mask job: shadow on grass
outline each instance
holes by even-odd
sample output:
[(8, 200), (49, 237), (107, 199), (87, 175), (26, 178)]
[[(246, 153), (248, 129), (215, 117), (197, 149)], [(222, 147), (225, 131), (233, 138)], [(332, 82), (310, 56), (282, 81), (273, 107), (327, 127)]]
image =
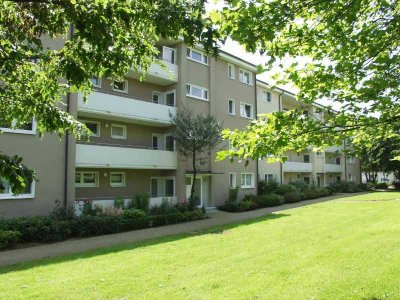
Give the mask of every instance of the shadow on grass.
[(281, 214), (273, 213), (250, 220), (237, 222), (225, 225), (220, 225), (206, 229), (172, 235), (141, 241), (126, 244), (116, 245), (108, 247), (85, 251), (80, 253), (67, 255), (56, 257), (39, 259), (30, 262), (26, 262), (4, 267), (0, 267), (0, 275), (6, 274), (10, 272), (22, 271), (41, 266), (40, 267), (77, 260), (89, 258), (102, 255), (141, 248), (159, 244), (172, 242), (207, 234), (223, 234), (228, 230), (243, 226), (251, 225), (257, 223), (289, 216), (291, 214)]

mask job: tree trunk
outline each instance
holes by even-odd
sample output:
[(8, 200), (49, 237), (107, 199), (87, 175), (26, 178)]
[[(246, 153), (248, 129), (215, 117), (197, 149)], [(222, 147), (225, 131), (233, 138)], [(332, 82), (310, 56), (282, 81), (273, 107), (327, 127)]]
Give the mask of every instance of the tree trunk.
[(194, 150), (193, 152), (192, 160), (193, 172), (193, 179), (192, 183), (190, 196), (189, 201), (192, 209), (194, 208), (195, 204), (194, 194), (195, 190), (195, 182), (197, 173), (196, 166), (196, 162), (195, 164), (196, 159), (196, 155)]

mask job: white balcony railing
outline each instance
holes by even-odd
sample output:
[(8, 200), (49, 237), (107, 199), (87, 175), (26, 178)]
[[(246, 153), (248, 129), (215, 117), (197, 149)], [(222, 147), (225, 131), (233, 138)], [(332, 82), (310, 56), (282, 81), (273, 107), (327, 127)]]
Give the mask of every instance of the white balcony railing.
[(330, 173), (340, 173), (344, 171), (344, 167), (343, 165), (333, 164), (325, 164), (325, 172)]
[(143, 169), (154, 169), (173, 170), (177, 169), (177, 153), (174, 151), (144, 149), (121, 147), (96, 145), (90, 144), (76, 144), (76, 167), (107, 168)]
[[(169, 85), (178, 82), (178, 66), (167, 61), (163, 60), (157, 60), (156, 62), (152, 63), (145, 76), (144, 80), (147, 82), (160, 85)], [(128, 72), (127, 76), (133, 78), (138, 79), (144, 74), (140, 70), (136, 72), (132, 70), (132, 71)]]
[(297, 162), (287, 162), (283, 163), (283, 171), (286, 172), (298, 172), (307, 173), (312, 172), (312, 165), (311, 163)]
[(171, 121), (169, 114), (176, 115), (176, 107), (169, 106), (120, 96), (97, 92), (93, 92), (88, 98), (88, 102), (84, 103), (82, 94), (78, 94), (78, 112), (93, 115), (112, 117), (118, 117), (119, 119), (132, 120), (136, 120), (153, 124), (160, 124), (169, 125)]
[(342, 146), (333, 146), (326, 148), (326, 150), (325, 151), (329, 153), (341, 152), (343, 148)]

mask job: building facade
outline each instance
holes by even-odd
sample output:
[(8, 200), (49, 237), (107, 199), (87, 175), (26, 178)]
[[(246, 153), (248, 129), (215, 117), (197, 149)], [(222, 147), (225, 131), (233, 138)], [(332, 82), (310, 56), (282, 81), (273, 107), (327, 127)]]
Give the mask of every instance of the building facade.
[[(84, 139), (79, 141), (72, 137), (65, 137), (60, 140), (57, 136), (47, 135), (41, 140), (36, 134), (34, 119), (31, 127), (23, 130), (4, 129), (0, 137), (1, 149), (5, 154), (17, 154), (24, 157), (24, 163), (37, 171), (37, 180), (23, 195), (13, 196), (7, 187), (0, 189), (0, 217), (47, 214), (54, 209), (56, 202), (79, 208), (83, 201), (90, 200), (98, 204), (111, 206), (116, 198), (130, 199), (137, 194), (150, 194), (150, 205), (160, 204), (164, 199), (175, 201), (189, 197), (193, 176), (192, 164), (177, 153), (172, 133), (170, 115), (174, 115), (179, 108), (185, 107), (197, 113), (206, 113), (215, 116), (226, 129), (242, 129), (260, 113), (266, 113), (300, 106), (293, 95), (269, 88), (267, 84), (256, 80), (256, 66), (224, 52), (216, 59), (205, 55), (200, 49), (187, 47), (182, 41), (170, 41), (159, 45), (160, 55), (159, 60), (153, 63), (144, 80), (140, 81), (141, 73), (132, 71), (127, 74), (123, 81), (115, 81), (105, 78), (92, 77), (93, 92), (85, 103), (81, 94), (71, 94), (65, 100), (68, 105), (68, 111), (92, 131), (88, 141)], [(339, 179), (359, 182), (358, 160), (348, 161), (338, 152), (312, 153), (290, 153), (288, 163), (267, 164), (262, 161), (251, 161), (246, 167), (244, 162), (215, 161), (216, 153), (230, 146), (224, 141), (212, 151), (203, 154), (198, 163), (199, 174), (196, 179), (196, 195), (199, 206), (213, 207), (223, 204), (228, 197), (229, 188), (238, 187), (240, 199), (247, 194), (257, 194), (257, 179), (276, 180), (281, 183), (302, 180), (324, 186)]]

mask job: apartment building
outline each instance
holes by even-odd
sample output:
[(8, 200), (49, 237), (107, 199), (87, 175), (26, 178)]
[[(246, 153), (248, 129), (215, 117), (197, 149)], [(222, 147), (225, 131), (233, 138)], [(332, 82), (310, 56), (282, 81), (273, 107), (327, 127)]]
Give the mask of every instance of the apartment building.
[[(224, 52), (216, 59), (207, 55), (199, 48), (189, 48), (181, 40), (173, 41), (164, 41), (159, 45), (160, 55), (159, 60), (153, 63), (144, 79), (140, 80), (143, 73), (131, 70), (120, 82), (106, 78), (92, 77), (93, 92), (85, 104), (81, 94), (71, 94), (64, 100), (68, 105), (68, 111), (92, 131), (89, 141), (66, 137), (59, 140), (58, 136), (47, 134), (42, 140), (36, 135), (34, 119), (28, 128), (18, 130), (2, 129), (4, 133), (0, 135), (1, 150), (6, 154), (17, 154), (23, 157), (25, 164), (37, 171), (37, 179), (23, 195), (14, 196), (4, 181), (0, 187), (0, 217), (46, 214), (53, 210), (57, 202), (73, 206), (78, 210), (83, 200), (91, 200), (98, 205), (111, 206), (116, 198), (131, 199), (136, 194), (149, 193), (151, 205), (159, 204), (165, 199), (175, 201), (188, 197), (193, 179), (192, 164), (177, 153), (172, 135), (171, 117), (180, 108), (185, 107), (197, 113), (207, 113), (216, 117), (227, 129), (242, 129), (259, 114), (302, 106), (292, 94), (281, 90), (271, 89), (268, 84), (256, 80), (256, 66)], [(244, 162), (215, 161), (216, 153), (230, 146), (224, 141), (213, 150), (203, 154), (198, 162), (198, 175), (196, 179), (196, 196), (199, 206), (214, 207), (224, 203), (228, 196), (229, 188), (238, 187), (240, 199), (247, 194), (257, 194), (257, 178), (285, 183), (296, 180), (315, 182), (322, 186), (340, 179), (359, 181), (358, 161), (347, 162), (341, 154), (328, 150), (324, 153), (290, 153), (288, 162), (283, 164), (267, 164), (262, 161), (251, 161), (246, 167)], [(49, 47), (59, 47), (63, 42), (48, 40)]]
[[(313, 183), (319, 187), (323, 187), (338, 181), (353, 181), (359, 183), (361, 182), (360, 162), (357, 158), (347, 157), (343, 154), (342, 150), (347, 145), (328, 147), (324, 152), (320, 151), (316, 152), (312, 151), (312, 147), (309, 147), (308, 151), (300, 152), (290, 151), (286, 153), (288, 160), (284, 163), (267, 163), (265, 159), (258, 162), (259, 179), (268, 181), (275, 180), (282, 184), (286, 184), (300, 180), (309, 183)], [(306, 114), (311, 114), (315, 117), (323, 118), (322, 106), (316, 105), (307, 105), (297, 101), (295, 95), (282, 89), (273, 88), (267, 83), (257, 79), (257, 109), (259, 114), (269, 113), (279, 111), (284, 111), (296, 109), (302, 111)]]

